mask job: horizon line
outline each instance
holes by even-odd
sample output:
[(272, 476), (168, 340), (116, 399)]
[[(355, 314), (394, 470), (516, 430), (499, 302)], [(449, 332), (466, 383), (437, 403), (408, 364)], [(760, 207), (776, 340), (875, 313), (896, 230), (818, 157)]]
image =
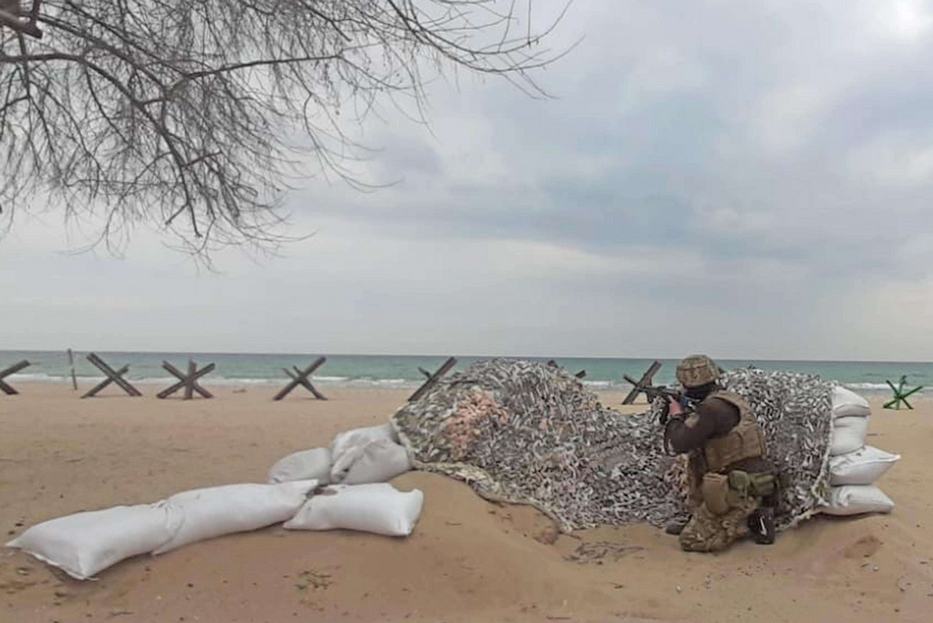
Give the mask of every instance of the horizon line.
[[(466, 354), (384, 353), (343, 353), (322, 354), (328, 357), (422, 357), (441, 358), (453, 356), (474, 359), (491, 359), (498, 358), (521, 359), (590, 359), (621, 360), (640, 360), (649, 361), (656, 360), (677, 361), (684, 357), (606, 356), (566, 355), (550, 355)], [(0, 353), (16, 352), (65, 353), (70, 350), (75, 353), (99, 352), (104, 353), (165, 354), (241, 355), (274, 356), (278, 355), (293, 356), (321, 356), (322, 353), (312, 351), (296, 352), (272, 352), (205, 350), (144, 350), (98, 349), (94, 350), (72, 349), (0, 349)], [(797, 358), (743, 357), (727, 357), (713, 357), (722, 361), (752, 362), (756, 361), (771, 362), (845, 363), (884, 363), (931, 364), (933, 361), (889, 359), (819, 359)]]

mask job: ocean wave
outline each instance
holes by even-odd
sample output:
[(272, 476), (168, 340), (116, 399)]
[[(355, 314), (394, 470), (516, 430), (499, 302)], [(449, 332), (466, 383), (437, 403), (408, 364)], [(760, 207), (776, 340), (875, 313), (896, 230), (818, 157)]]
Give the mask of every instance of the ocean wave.
[(885, 383), (879, 383), (860, 382), (856, 383), (843, 383), (844, 386), (853, 390), (875, 391), (882, 390), (890, 390), (890, 387)]
[(16, 373), (6, 378), (10, 381), (35, 382), (60, 382), (66, 380), (67, 377), (50, 375), (45, 373)]
[[(425, 381), (420, 378), (379, 378), (369, 375), (356, 376), (335, 374), (324, 376), (311, 375), (312, 382), (335, 387), (416, 388)], [(205, 386), (283, 386), (290, 381), (284, 375), (271, 377), (259, 376), (248, 376), (249, 372), (241, 376), (223, 376), (221, 370), (198, 380)], [(71, 373), (52, 371), (29, 371), (9, 376), (12, 381), (44, 383), (71, 383)], [(890, 393), (890, 387), (885, 382), (871, 382), (863, 380), (849, 382), (840, 379), (840, 384), (856, 392), (872, 394)], [(583, 379), (583, 385), (594, 391), (617, 391), (630, 389), (629, 385), (612, 380)], [(131, 383), (149, 386), (156, 385), (170, 386), (178, 381), (174, 376), (157, 375), (140, 378), (126, 377)], [(106, 378), (102, 375), (77, 375), (78, 381), (83, 384), (98, 384)], [(918, 392), (915, 396), (931, 395), (931, 389)], [(928, 384), (922, 379), (918, 379), (911, 386)], [(156, 372), (150, 369), (145, 372)]]
[(615, 382), (611, 381), (585, 381), (584, 379), (583, 384), (586, 386), (593, 388), (613, 388), (618, 386)]
[[(213, 385), (227, 386), (236, 385), (266, 385), (281, 384), (287, 381), (285, 378), (261, 378), (212, 376), (208, 375), (198, 379), (198, 383), (206, 386)], [(163, 383), (174, 384), (180, 380), (174, 377), (159, 379), (153, 378), (141, 380), (142, 383)]]
[[(7, 380), (31, 383), (31, 382), (42, 383), (54, 383), (71, 382), (71, 375), (58, 375), (43, 373), (19, 373), (10, 376)], [(97, 376), (87, 376), (77, 375), (76, 378), (79, 382), (86, 383), (99, 383), (107, 378), (103, 375)], [(142, 383), (145, 381), (134, 379), (127, 379), (133, 383)]]
[[(345, 376), (321, 376), (311, 375), (310, 380), (314, 383), (320, 383), (324, 385), (355, 387), (371, 387), (390, 386), (394, 387), (417, 386), (421, 384), (422, 380), (415, 380), (395, 378), (385, 379), (376, 379), (369, 377), (362, 377), (356, 378)], [(203, 385), (235, 385), (239, 384), (246, 385), (281, 385), (287, 383), (289, 379), (283, 377), (272, 378), (257, 378), (235, 377), (227, 378), (219, 377), (202, 379)]]
[(375, 379), (366, 377), (368, 378), (359, 378), (351, 380), (344, 384), (351, 385), (374, 386), (394, 386), (398, 387), (407, 386), (420, 386), (425, 381), (419, 380), (403, 379), (399, 378), (379, 379)]
[[(873, 395), (876, 399), (878, 394), (884, 394), (889, 397), (893, 397), (890, 387), (885, 383), (845, 383), (842, 385), (858, 393)], [(918, 398), (930, 395), (929, 390), (925, 390), (921, 390), (911, 395), (912, 398)], [(907, 388), (911, 389), (915, 386), (910, 386)]]
[[(145, 377), (143, 378), (127, 378), (128, 381), (133, 384), (148, 385), (170, 385), (178, 382), (178, 379), (174, 377)], [(90, 377), (78, 377), (81, 379), (91, 381)], [(204, 378), (198, 380), (200, 383), (204, 383)], [(102, 376), (100, 380), (104, 380)]]

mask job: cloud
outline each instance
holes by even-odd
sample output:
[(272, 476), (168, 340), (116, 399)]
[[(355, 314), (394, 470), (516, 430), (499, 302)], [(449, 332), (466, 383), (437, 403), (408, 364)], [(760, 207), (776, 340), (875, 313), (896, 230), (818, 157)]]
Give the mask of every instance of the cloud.
[(933, 175), (933, 146), (930, 142), (931, 135), (919, 136), (904, 131), (884, 134), (873, 138), (851, 152), (848, 165), (854, 176), (866, 177), (878, 184), (894, 188), (916, 188), (928, 185)]
[[(933, 82), (927, 64), (933, 50), (932, 3), (919, 1), (838, 3), (764, 0), (727, 4), (705, 0), (593, 0), (574, 4), (550, 45), (559, 48), (583, 38), (571, 54), (535, 77), (553, 99), (533, 100), (500, 80), (462, 75), (429, 85), (428, 125), (418, 125), (390, 107), (349, 133), (374, 149), (367, 160), (347, 165), (364, 179), (385, 186), (363, 194), (338, 182), (310, 181), (287, 198), (297, 232), (317, 235), (284, 251), (286, 257), (255, 264), (230, 251), (218, 259), (222, 274), (200, 273), (141, 231), (122, 260), (54, 254), (81, 236), (64, 237), (51, 214), (18, 228), (0, 243), (0, 285), (11, 294), (0, 305), (3, 343), (25, 347), (58, 347), (68, 325), (111, 348), (144, 348), (156, 338), (167, 347), (223, 350), (547, 354), (670, 356), (704, 349), (730, 357), (933, 358), (933, 344), (921, 337), (891, 339), (893, 326), (918, 330), (925, 325), (933, 268), (933, 116)], [(542, 4), (551, 13), (562, 3)]]

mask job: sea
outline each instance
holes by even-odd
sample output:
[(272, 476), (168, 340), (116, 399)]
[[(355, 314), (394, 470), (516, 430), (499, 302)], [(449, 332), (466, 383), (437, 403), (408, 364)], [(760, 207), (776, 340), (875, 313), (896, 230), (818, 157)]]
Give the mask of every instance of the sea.
[[(199, 367), (213, 362), (216, 367), (203, 381), (205, 385), (280, 385), (288, 381), (283, 368), (306, 368), (317, 358), (317, 354), (192, 353), (127, 352), (95, 352), (115, 370), (128, 365), (127, 379), (141, 383), (171, 383), (177, 380), (161, 367), (164, 361), (186, 371), (189, 359), (195, 361)], [(891, 393), (886, 381), (896, 384), (905, 376), (907, 386), (933, 386), (933, 362), (770, 360), (724, 360), (717, 361), (725, 369), (755, 367), (765, 370), (789, 371), (817, 375), (827, 380), (833, 380), (862, 393)], [(327, 355), (326, 361), (312, 376), (315, 384), (357, 387), (417, 387), (425, 380), (421, 369), (434, 372), (446, 361), (445, 356), (391, 355)], [(638, 380), (654, 360), (637, 358), (610, 358), (554, 357), (556, 363), (573, 373), (585, 371), (583, 382), (595, 390), (628, 389), (631, 385), (622, 378), (625, 374)], [(6, 380), (62, 382), (70, 378), (71, 368), (67, 351), (0, 351), (0, 371), (24, 359), (32, 365)], [(90, 381), (104, 378), (103, 374), (86, 359), (87, 353), (74, 351), (73, 355), (75, 374), (79, 380)], [(653, 379), (656, 385), (673, 384), (677, 360), (661, 359), (662, 366)], [(461, 370), (473, 363), (493, 356), (458, 356), (454, 371)], [(519, 357), (523, 359), (544, 363), (553, 358)]]

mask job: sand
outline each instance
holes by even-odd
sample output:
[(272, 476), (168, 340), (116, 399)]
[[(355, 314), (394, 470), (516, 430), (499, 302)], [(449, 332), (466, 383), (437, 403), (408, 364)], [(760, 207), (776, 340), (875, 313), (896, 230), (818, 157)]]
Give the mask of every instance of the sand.
[[(278, 527), (201, 542), (158, 557), (143, 556), (115, 565), (93, 582), (77, 582), (20, 552), (0, 549), (0, 621), (326, 621), (486, 622), (491, 621), (929, 621), (933, 615), (933, 489), (929, 473), (933, 465), (933, 401), (920, 399), (914, 412), (883, 411), (876, 400), (869, 442), (904, 457), (879, 483), (898, 505), (893, 514), (852, 519), (818, 518), (780, 536), (771, 548), (743, 542), (718, 555), (682, 553), (675, 538), (644, 524), (555, 536), (547, 520), (531, 508), (490, 505), (458, 481), (423, 473), (409, 473), (393, 481), (399, 489), (420, 488), (426, 493), (424, 511), (414, 534), (405, 540), (347, 532), (290, 532)], [(239, 482), (263, 482), (269, 466), (289, 452), (327, 444), (337, 431), (384, 422), (405, 399), (408, 391), (328, 389), (329, 401), (316, 401), (296, 393), (278, 404), (269, 400), (275, 387), (217, 388), (215, 400), (156, 400), (147, 386), (142, 399), (111, 394), (83, 401), (66, 385), (19, 383), (20, 396), (0, 396), (0, 535), (8, 539), (43, 520), (83, 510), (154, 501), (185, 489)], [(603, 394), (604, 403), (618, 406), (621, 395)], [(596, 551), (596, 558), (574, 555), (581, 551)]]

